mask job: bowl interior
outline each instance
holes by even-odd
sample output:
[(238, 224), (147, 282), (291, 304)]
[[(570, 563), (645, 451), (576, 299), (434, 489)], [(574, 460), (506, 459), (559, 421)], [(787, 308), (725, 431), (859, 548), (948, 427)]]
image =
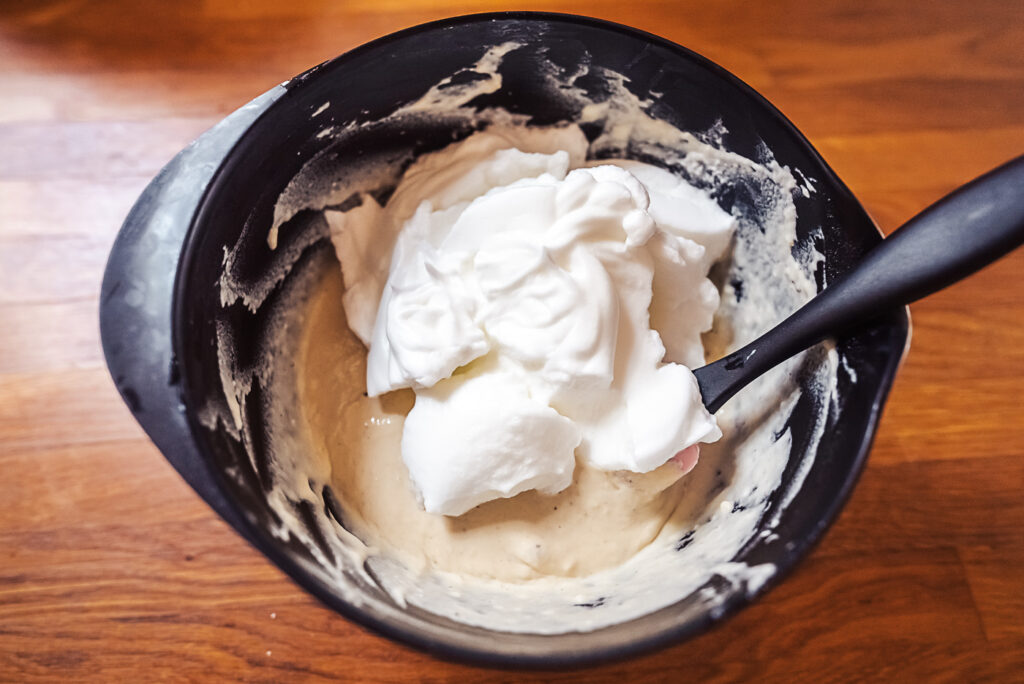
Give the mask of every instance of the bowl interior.
[[(402, 135), (387, 127), (366, 127), (340, 144), (324, 128), (382, 120), (453, 73), (472, 80), (471, 68), (489, 48), (512, 40), (523, 45), (501, 63), (502, 88), (469, 102), (468, 107), (500, 107), (540, 125), (573, 120), (581, 113), (571, 100), (552, 98), (539, 77), (541, 59), (570, 72), (587, 63), (625, 75), (627, 88), (642, 98), (658, 93), (650, 114), (687, 131), (721, 130), (724, 147), (753, 159), (769, 148), (778, 163), (816, 180), (816, 193), (795, 196), (798, 243), (812, 242), (824, 256), (818, 287), (847, 271), (881, 236), (862, 208), (797, 130), (760, 96), (728, 73), (687, 50), (647, 34), (599, 21), (564, 16), (514, 13), (460, 18), (416, 28), (373, 42), (291, 80), (287, 92), (255, 122), (229, 154), (209, 186), (186, 241), (176, 283), (174, 312), (175, 350), (183, 375), (185, 405), (198, 443), (230, 505), (236, 508), (257, 546), (302, 585), (346, 616), (401, 641), (451, 657), (493, 664), (556, 665), (612, 659), (652, 648), (705, 628), (750, 601), (747, 593), (725, 587), (726, 600), (712, 608), (695, 593), (675, 605), (630, 622), (591, 632), (550, 636), (497, 634), (396, 604), (373, 584), (353, 573), (344, 591), (322, 569), (334, 560), (330, 545), (321, 541), (314, 548), (273, 533), (283, 522), (267, 500), (272, 483), (261, 410), (265, 388), (256, 380), (243, 407), (243, 433), (202, 417), (211, 406), (225, 407), (218, 338), (231, 340), (232, 363), (242, 368), (256, 363), (277, 301), (287, 296), (295, 274), (323, 259), (327, 246), (325, 221), (318, 211), (298, 211), (282, 228), (276, 251), (266, 243), (280, 195), (309, 162), (343, 166), (367, 157), (404, 158), (440, 147), (472, 131), (464, 120), (424, 119), (406, 126)], [(770, 536), (756, 536), (736, 558), (751, 563), (775, 563), (777, 581), (809, 550), (838, 513), (860, 471), (907, 338), (906, 311), (896, 311), (870, 328), (839, 342), (838, 351), (850, 372), (838, 375), (840, 410), (832, 411), (800, 491), (786, 492), (785, 483), (809, 454), (814, 407), (802, 398), (788, 420), (794, 439), (783, 487), (772, 496), (793, 495)], [(231, 264), (234, 281), (263, 292), (266, 300), (254, 310), (241, 298), (223, 307), (219, 288), (227, 250), (235, 256)], [(331, 515), (332, 502), (322, 497), (298, 503), (296, 524), (306, 526), (314, 541), (324, 534), (318, 520)], [(600, 80), (583, 78), (576, 84), (598, 99), (605, 85)], [(723, 205), (745, 201), (740, 188), (734, 197), (718, 197)]]

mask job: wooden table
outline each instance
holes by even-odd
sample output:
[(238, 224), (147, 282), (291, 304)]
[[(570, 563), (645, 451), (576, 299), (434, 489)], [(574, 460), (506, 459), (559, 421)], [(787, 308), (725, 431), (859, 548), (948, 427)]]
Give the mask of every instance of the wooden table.
[[(193, 494), (144, 436), (118, 398), (104, 366), (97, 333), (97, 294), (108, 247), (137, 193), (175, 152), (222, 116), (281, 80), (372, 38), (429, 19), (506, 6), (420, 0), (236, 0), (171, 3), (24, 0), (0, 4), (0, 681), (98, 680), (393, 681), (687, 681), (1024, 681), (1024, 250), (913, 308), (913, 349), (892, 394), (866, 473), (838, 523), (820, 546), (784, 584), (730, 622), (688, 643), (630, 662), (573, 672), (520, 675), (443, 663), (368, 633), (323, 608), (238, 537)], [(516, 7), (592, 14), (658, 33), (714, 59), (762, 92), (802, 129), (885, 229), (891, 230), (940, 195), (1024, 149), (1024, 3), (1012, 0), (742, 3), (697, 1), (638, 4), (592, 0), (573, 3), (519, 3)]]

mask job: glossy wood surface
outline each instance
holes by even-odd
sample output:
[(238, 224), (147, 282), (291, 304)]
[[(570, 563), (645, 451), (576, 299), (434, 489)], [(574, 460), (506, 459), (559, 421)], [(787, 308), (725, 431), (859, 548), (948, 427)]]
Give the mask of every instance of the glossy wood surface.
[[(147, 182), (174, 153), (224, 115), (278, 82), (374, 37), (433, 18), (511, 6), (439, 0), (104, 2), (10, 0), (0, 4), (0, 681), (572, 681), (641, 681), (1024, 681), (1024, 250), (913, 307), (913, 346), (889, 402), (867, 470), (837, 525), (790, 579), (739, 616), (700, 638), (632, 661), (572, 672), (512, 673), (447, 664), (368, 633), (322, 607), (232, 532), (193, 494), (143, 435), (118, 397), (104, 366), (97, 330), (98, 289), (107, 251), (128, 208)], [(804, 132), (887, 232), (957, 185), (1024, 150), (1024, 3), (1007, 1), (617, 2), (520, 3), (513, 7), (584, 13), (638, 26), (692, 48), (723, 65), (768, 97)]]

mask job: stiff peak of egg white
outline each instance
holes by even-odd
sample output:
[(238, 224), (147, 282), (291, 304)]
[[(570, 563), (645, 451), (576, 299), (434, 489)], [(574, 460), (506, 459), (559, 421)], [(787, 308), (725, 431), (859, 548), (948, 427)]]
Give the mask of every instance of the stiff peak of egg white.
[[(384, 209), (367, 196), (354, 211), (327, 213), (346, 282), (345, 306), (351, 327), (369, 347), (367, 387), (371, 396), (411, 386), (417, 399), (405, 423), (401, 453), (427, 511), (458, 516), (482, 502), (534, 489), (553, 494), (570, 485), (577, 455), (601, 469), (649, 472), (692, 444), (717, 440), (721, 432), (702, 404), (695, 378), (686, 366), (702, 363), (700, 333), (708, 329), (719, 297), (705, 274), (729, 243), (734, 220), (705, 195), (661, 169), (628, 161), (582, 167), (586, 143), (577, 128), (490, 130), (420, 159), (407, 173)], [(390, 256), (386, 280), (379, 275)]]

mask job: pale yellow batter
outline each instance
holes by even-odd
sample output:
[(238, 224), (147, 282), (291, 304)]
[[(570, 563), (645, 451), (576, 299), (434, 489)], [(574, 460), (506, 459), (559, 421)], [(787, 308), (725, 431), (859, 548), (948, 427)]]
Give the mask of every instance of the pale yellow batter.
[(418, 502), (399, 452), (403, 421), (415, 397), (408, 389), (373, 398), (364, 397), (366, 350), (348, 328), (341, 303), (342, 283), (338, 269), (331, 269), (310, 302), (299, 361), (299, 391), (313, 446), (332, 463), (332, 484), (343, 509), (346, 526), (369, 545), (395, 555), (416, 570), (434, 569), (508, 581), (520, 581), (542, 576), (581, 576), (622, 563), (656, 538), (668, 524), (674, 535), (690, 526), (708, 500), (706, 495), (686, 497), (687, 491), (708, 493), (715, 474), (715, 451), (706, 447), (698, 467), (684, 478), (674, 461), (648, 474), (600, 471), (578, 460), (573, 485), (555, 496), (546, 496), (530, 490), (511, 499), (491, 501), (455, 518), (425, 512)]

